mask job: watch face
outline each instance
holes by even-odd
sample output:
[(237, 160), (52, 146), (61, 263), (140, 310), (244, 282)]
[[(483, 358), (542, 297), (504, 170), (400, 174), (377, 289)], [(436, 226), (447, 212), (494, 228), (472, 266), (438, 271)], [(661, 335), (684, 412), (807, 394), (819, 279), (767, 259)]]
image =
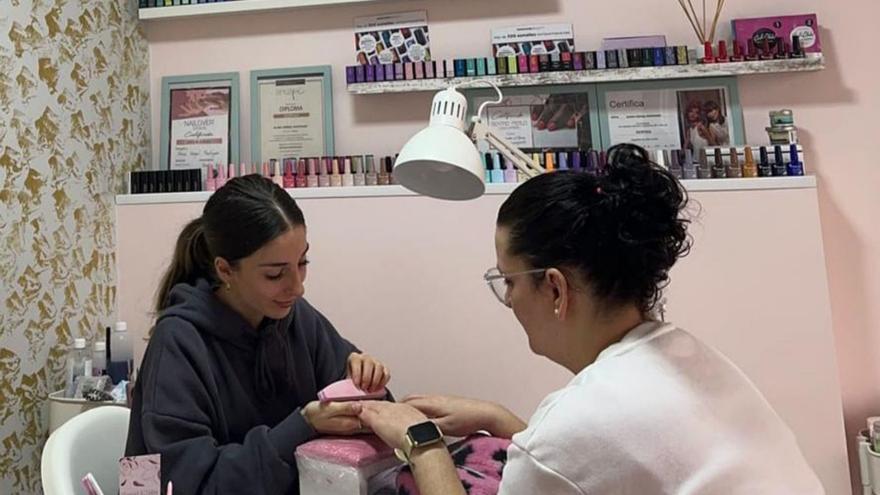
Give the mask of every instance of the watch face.
[(427, 443), (441, 438), (441, 434), (438, 427), (434, 423), (429, 421), (409, 427), (408, 432), (410, 437), (416, 445)]

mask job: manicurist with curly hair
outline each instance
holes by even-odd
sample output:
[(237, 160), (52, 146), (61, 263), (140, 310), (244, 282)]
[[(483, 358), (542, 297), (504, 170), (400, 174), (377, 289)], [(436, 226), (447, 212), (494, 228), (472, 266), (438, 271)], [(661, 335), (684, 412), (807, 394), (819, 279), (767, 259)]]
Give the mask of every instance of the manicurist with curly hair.
[(748, 378), (722, 354), (683, 329), (656, 319), (655, 309), (672, 267), (690, 248), (684, 212), (688, 198), (680, 183), (667, 171), (652, 163), (645, 149), (624, 144), (609, 150), (609, 165), (602, 176), (571, 172), (546, 173), (519, 186), (499, 209), (495, 240), (497, 264), (484, 276), (498, 300), (511, 309), (525, 331), (531, 350), (570, 370), (574, 377), (567, 386), (547, 396), (527, 424), (501, 405), (473, 399), (432, 396), (411, 397), (402, 403), (363, 402), (360, 419), (408, 459), (421, 495), (455, 495), (467, 493), (442, 442), (430, 442), (432, 426), (451, 436), (465, 436), (481, 430), (511, 440), (498, 494), (820, 494), (824, 490), (800, 452), (795, 437)]

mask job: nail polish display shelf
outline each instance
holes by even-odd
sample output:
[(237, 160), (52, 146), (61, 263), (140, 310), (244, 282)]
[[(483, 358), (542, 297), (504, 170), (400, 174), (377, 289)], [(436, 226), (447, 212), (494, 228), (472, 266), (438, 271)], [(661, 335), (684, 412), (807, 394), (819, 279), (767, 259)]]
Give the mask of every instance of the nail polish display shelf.
[(348, 84), (347, 88), (349, 92), (356, 94), (376, 94), (438, 91), (457, 84), (461, 84), (478, 79), (490, 80), (500, 87), (518, 87), (616, 82), (688, 79), (820, 71), (825, 68), (824, 56), (820, 55), (799, 59), (792, 59), (670, 66), (642, 67), (579, 71), (566, 71), (505, 75), (406, 80)]
[[(686, 180), (681, 181), (690, 192), (802, 189), (816, 188), (816, 176), (802, 176), (800, 177), (784, 177)], [(386, 186), (338, 187), (287, 189), (288, 193), (296, 199), (324, 199), (347, 198), (390, 197), (417, 196), (417, 194), (398, 185)], [(211, 191), (149, 194), (128, 194), (116, 196), (116, 203), (120, 205), (131, 204), (192, 203), (206, 202), (212, 193)], [(506, 183), (502, 184), (486, 184), (486, 195), (505, 195), (510, 193), (519, 185), (515, 183)]]
[(268, 11), (306, 7), (312, 7), (369, 2), (374, 2), (380, 0), (229, 0), (221, 2), (204, 3), (189, 5), (179, 5), (164, 7), (158, 7), (140, 8), (138, 14), (140, 20), (149, 20), (221, 14), (229, 14)]

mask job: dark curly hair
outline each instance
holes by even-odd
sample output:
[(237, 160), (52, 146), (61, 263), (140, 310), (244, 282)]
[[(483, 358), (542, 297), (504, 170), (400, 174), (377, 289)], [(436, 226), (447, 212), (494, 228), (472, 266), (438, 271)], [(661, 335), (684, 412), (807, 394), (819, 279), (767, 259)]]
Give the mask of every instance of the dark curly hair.
[(689, 252), (691, 240), (687, 232), (689, 221), (681, 215), (688, 202), (687, 194), (679, 181), (666, 170), (652, 162), (647, 151), (638, 146), (625, 144), (613, 147), (608, 151), (609, 162), (602, 176), (563, 171), (539, 175), (519, 186), (501, 206), (496, 225), (509, 229), (509, 254), (523, 257), (534, 268), (556, 267), (576, 270), (593, 294), (611, 307), (634, 303), (646, 315), (651, 313), (669, 279), (668, 272), (677, 260)]

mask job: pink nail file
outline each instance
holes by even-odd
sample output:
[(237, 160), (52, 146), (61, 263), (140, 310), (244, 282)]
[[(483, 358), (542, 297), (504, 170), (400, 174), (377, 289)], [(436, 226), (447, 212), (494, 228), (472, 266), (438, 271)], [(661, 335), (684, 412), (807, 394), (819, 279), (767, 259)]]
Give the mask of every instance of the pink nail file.
[(366, 392), (355, 386), (351, 379), (345, 379), (330, 384), (318, 393), (318, 397), (321, 402), (338, 402), (362, 400), (367, 400), (382, 399), (386, 396), (387, 392), (384, 388), (376, 392)]

